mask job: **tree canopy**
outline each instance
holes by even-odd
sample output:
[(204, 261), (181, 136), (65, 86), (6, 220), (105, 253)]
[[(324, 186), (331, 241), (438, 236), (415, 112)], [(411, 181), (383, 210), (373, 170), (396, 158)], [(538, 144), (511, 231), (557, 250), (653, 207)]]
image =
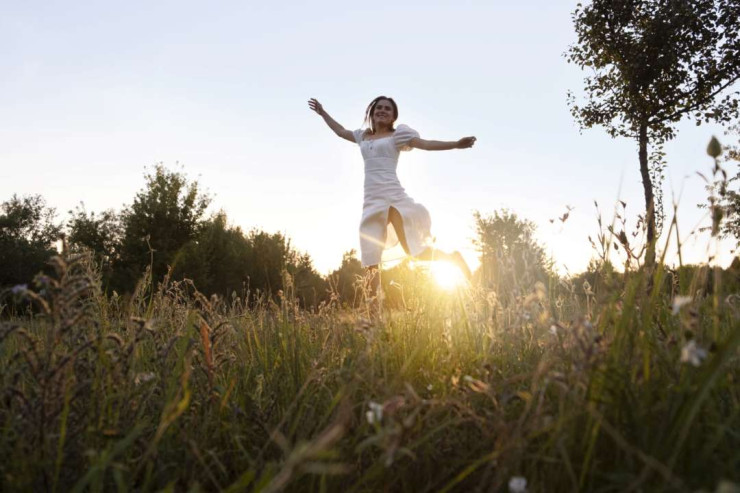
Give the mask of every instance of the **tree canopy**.
[[(659, 187), (662, 174), (661, 145), (676, 136), (676, 123), (685, 117), (694, 119), (697, 124), (708, 122), (729, 123), (738, 117), (738, 96), (731, 88), (740, 76), (740, 0), (595, 0), (584, 6), (579, 4), (572, 16), (577, 41), (566, 53), (566, 60), (592, 72), (585, 80), (586, 101), (580, 104), (571, 92), (568, 98), (573, 116), (583, 129), (602, 125), (612, 137), (625, 137), (637, 140), (639, 162), (645, 197), (645, 212), (647, 235), (646, 265), (654, 265), (656, 230), (656, 199), (655, 186)], [(653, 145), (653, 160), (649, 163), (649, 145)]]
[(54, 208), (48, 207), (44, 199), (39, 195), (20, 197), (15, 195), (9, 200), (1, 204), (0, 210), (0, 286), (5, 286), (28, 283), (40, 271), (44, 268), (46, 260), (55, 253), (54, 243), (60, 238), (61, 226), (54, 221), (55, 212)]
[(516, 214), (506, 209), (485, 216), (478, 212), (474, 212), (477, 234), (475, 242), (481, 254), (480, 276), (485, 285), (497, 291), (506, 291), (501, 287), (518, 287), (522, 290), (529, 290), (535, 282), (546, 280), (551, 270), (543, 248), (539, 245), (534, 237), (536, 227), (534, 223), (526, 219), (519, 218)]
[(127, 268), (121, 271), (120, 286), (130, 290), (145, 268), (151, 264), (153, 279), (159, 279), (163, 277), (179, 251), (190, 241), (196, 238), (205, 212), (211, 201), (210, 196), (201, 192), (198, 182), (189, 180), (183, 173), (170, 170), (158, 163), (151, 172), (145, 175), (145, 187), (137, 193), (132, 204), (121, 212), (121, 222), (122, 234), (119, 249), (120, 262)]

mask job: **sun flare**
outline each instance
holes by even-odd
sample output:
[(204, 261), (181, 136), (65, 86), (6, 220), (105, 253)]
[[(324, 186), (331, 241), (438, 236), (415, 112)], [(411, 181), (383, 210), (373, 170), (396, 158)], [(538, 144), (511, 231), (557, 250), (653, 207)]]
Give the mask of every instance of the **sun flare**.
[(435, 261), (431, 263), (430, 269), (432, 276), (439, 287), (445, 290), (452, 290), (463, 284), (465, 277), (458, 267), (449, 262), (441, 261)]

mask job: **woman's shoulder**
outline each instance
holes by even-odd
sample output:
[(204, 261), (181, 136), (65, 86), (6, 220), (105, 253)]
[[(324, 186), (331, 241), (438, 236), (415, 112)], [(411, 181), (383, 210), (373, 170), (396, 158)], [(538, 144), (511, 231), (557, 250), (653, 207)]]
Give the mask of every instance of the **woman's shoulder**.
[(362, 128), (358, 128), (352, 132), (356, 142), (358, 144), (364, 139), (367, 134), (368, 129)]
[(414, 137), (418, 137), (418, 132), (406, 124), (399, 124), (396, 128), (394, 134), (398, 138), (402, 138), (410, 136)]
[(396, 126), (395, 133), (398, 134), (405, 134), (412, 133), (414, 134), (418, 132), (413, 128), (406, 124), (400, 124)]

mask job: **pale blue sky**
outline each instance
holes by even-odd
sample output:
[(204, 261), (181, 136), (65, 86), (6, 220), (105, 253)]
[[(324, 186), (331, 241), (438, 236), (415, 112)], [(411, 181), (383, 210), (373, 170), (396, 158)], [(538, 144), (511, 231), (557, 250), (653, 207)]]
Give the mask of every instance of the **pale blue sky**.
[[(362, 161), (357, 147), (334, 136), (318, 116), (308, 110), (305, 100), (316, 96), (335, 119), (350, 129), (359, 128), (366, 104), (378, 94), (393, 96), (400, 106), (400, 120), (430, 139), (451, 140), (474, 134), (479, 140), (472, 150), (430, 153), (416, 150), (402, 155), (398, 173), (408, 193), (431, 211), (434, 233), (441, 247), (462, 249), (469, 261), (474, 259), (472, 210), (487, 213), (505, 207), (539, 224), (539, 237), (561, 266), (575, 272), (584, 269), (592, 253), (586, 236), (597, 232), (593, 199), (608, 213), (619, 196), (635, 214), (644, 208), (634, 142), (610, 139), (601, 128), (580, 133), (566, 106), (566, 90), (580, 90), (584, 74), (561, 56), (574, 39), (570, 17), (577, 1), (537, 1), (521, 2), (463, 1), (398, 1), (384, 4), (356, 2), (125, 2), (4, 2), (0, 29), (0, 201), (17, 194), (41, 193), (64, 217), (81, 200), (89, 210), (118, 209), (142, 187), (144, 167), (159, 161), (173, 167), (176, 162), (214, 194), (213, 209), (223, 208), (236, 226), (286, 232), (298, 249), (309, 252), (321, 274), (339, 266), (343, 251), (359, 247), (357, 228), (362, 204)], [(666, 147), (669, 167), (664, 188), (666, 197), (684, 187), (679, 214), (682, 235), (688, 234), (705, 215), (694, 206), (705, 198), (702, 181), (693, 173), (711, 168), (704, 150), (712, 133), (720, 137), (723, 129), (682, 123), (678, 138)], [(684, 261), (706, 260), (706, 241), (687, 242)], [(561, 215), (568, 205), (574, 207), (566, 224), (551, 225), (548, 219)], [(722, 245), (724, 264), (730, 260), (730, 245)]]

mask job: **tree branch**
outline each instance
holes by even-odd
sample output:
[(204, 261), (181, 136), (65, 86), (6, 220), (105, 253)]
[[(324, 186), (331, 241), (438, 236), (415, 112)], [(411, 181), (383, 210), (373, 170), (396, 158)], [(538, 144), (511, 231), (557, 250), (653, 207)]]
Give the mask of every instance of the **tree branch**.
[(652, 126), (656, 124), (671, 120), (676, 117), (689, 112), (705, 104), (712, 99), (718, 94), (738, 80), (740, 79), (740, 73), (733, 78), (727, 81), (727, 83), (721, 86), (715, 91), (704, 98), (695, 102), (695, 103), (673, 113), (661, 118), (652, 118), (648, 123)]

